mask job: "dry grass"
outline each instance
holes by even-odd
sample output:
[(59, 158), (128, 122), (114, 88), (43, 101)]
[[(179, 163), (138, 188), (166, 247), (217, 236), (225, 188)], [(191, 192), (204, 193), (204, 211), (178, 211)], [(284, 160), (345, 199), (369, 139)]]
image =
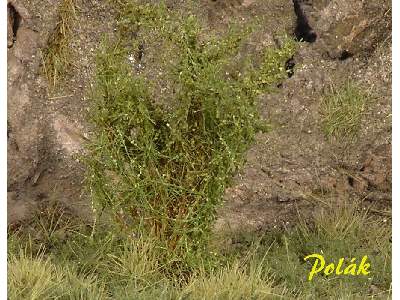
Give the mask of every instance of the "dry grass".
[(62, 0), (61, 4), (58, 10), (58, 19), (57, 24), (48, 41), (47, 47), (43, 53), (43, 71), (49, 83), (49, 94), (51, 94), (57, 87), (59, 83), (68, 70), (72, 63), (72, 54), (70, 46), (70, 42), (72, 35), (72, 28), (74, 25), (76, 18), (76, 0)]

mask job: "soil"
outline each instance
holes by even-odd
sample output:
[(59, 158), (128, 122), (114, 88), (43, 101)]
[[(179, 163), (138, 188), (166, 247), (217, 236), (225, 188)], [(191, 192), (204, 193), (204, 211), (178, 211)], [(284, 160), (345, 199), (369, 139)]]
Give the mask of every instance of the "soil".
[[(275, 93), (260, 96), (260, 114), (274, 126), (270, 132), (257, 134), (256, 140), (246, 155), (246, 163), (234, 179), (231, 187), (226, 190), (224, 205), (219, 209), (216, 230), (262, 231), (271, 228), (291, 226), (301, 218), (307, 219), (323, 208), (333, 208), (340, 203), (360, 201), (363, 207), (390, 218), (391, 193), (391, 3), (385, 0), (369, 3), (359, 0), (350, 1), (340, 0), (310, 1), (300, 1), (309, 26), (317, 34), (314, 42), (298, 41), (299, 49), (288, 64), (292, 69), (291, 76), (282, 82)], [(95, 53), (104, 37), (113, 35), (115, 23), (113, 8), (108, 1), (76, 0), (76, 20), (73, 27), (71, 47), (73, 55), (73, 64), (56, 96), (49, 93), (49, 87), (41, 68), (43, 52), (58, 22), (58, 9), (62, 0), (11, 0), (8, 7), (9, 24), (8, 49), (8, 224), (15, 224), (28, 219), (35, 208), (46, 202), (57, 201), (76, 214), (90, 215), (90, 202), (83, 183), (84, 171), (80, 158), (84, 151), (84, 144), (91, 134), (86, 118), (89, 107), (88, 99), (95, 69)], [(262, 47), (270, 45), (279, 46), (281, 33), (294, 34), (299, 23), (292, 1), (232, 0), (203, 0), (193, 9), (205, 26), (222, 31), (233, 20), (246, 24), (258, 19), (264, 26), (251, 37), (246, 51), (257, 51)], [(351, 79), (370, 92), (370, 99), (363, 117), (361, 131), (355, 140), (327, 139), (321, 128), (320, 102), (323, 96), (334, 86), (339, 86)], [(172, 9), (183, 9), (191, 1), (169, 0), (166, 4)]]

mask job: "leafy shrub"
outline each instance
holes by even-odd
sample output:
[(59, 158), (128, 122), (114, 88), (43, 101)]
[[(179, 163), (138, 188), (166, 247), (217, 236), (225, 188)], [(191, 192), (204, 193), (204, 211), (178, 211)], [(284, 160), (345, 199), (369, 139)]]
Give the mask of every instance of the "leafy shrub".
[[(261, 124), (257, 111), (256, 99), (258, 94), (284, 76), (284, 62), (293, 54), (294, 48), (290, 46), (279, 49), (265, 51), (263, 64), (257, 69), (250, 62), (244, 67), (230, 72), (226, 71), (228, 65), (233, 65), (248, 31), (233, 28), (223, 37), (212, 36), (206, 40), (199, 24), (194, 16), (173, 14), (163, 5), (143, 5), (126, 1), (122, 6), (120, 21), (120, 38), (118, 43), (108, 42), (99, 54), (97, 64), (98, 72), (93, 97), (92, 119), (96, 130), (96, 136), (90, 148), (88, 181), (94, 203), (99, 210), (108, 212), (129, 235), (151, 234), (158, 238), (161, 247), (167, 249), (170, 264), (190, 267), (190, 262), (196, 262), (204, 251), (209, 230), (215, 215), (215, 210), (232, 175), (242, 163), (244, 153)], [(157, 67), (137, 70), (141, 54), (131, 54), (143, 49), (143, 43), (150, 54), (150, 59)], [(133, 35), (138, 38), (133, 41), (127, 39)]]

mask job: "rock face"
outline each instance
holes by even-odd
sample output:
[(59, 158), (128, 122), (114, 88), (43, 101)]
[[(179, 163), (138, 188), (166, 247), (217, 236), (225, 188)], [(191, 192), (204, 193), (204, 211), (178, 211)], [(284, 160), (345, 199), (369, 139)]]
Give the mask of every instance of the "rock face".
[(7, 184), (9, 193), (8, 202), (9, 221), (12, 222), (24, 215), (30, 204), (33, 199), (25, 199), (22, 201), (18, 201), (19, 195), (16, 191), (20, 189), (25, 189), (24, 186), (27, 182), (34, 180), (43, 154), (44, 124), (35, 112), (41, 110), (40, 105), (40, 101), (37, 101), (37, 96), (33, 73), (28, 71), (36, 68), (33, 66), (37, 63), (36, 55), (38, 48), (38, 34), (29, 27), (29, 16), (25, 9), (19, 5), (17, 7), (14, 2), (8, 2), (8, 97), (7, 101), (8, 111), (7, 134), (8, 166), (7, 172), (8, 176), (8, 180)]
[[(56, 0), (52, 1), (51, 10), (44, 9), (44, 5), (26, 1), (10, 0), (7, 7), (8, 29), (7, 46), (8, 87), (7, 138), (7, 153), (8, 223), (12, 224), (20, 222), (27, 218), (42, 201), (57, 201), (72, 206), (76, 204), (82, 192), (82, 168), (76, 161), (73, 155), (78, 154), (82, 151), (83, 140), (82, 127), (76, 124), (82, 120), (71, 119), (70, 115), (64, 116), (61, 109), (52, 105), (47, 92), (47, 84), (41, 73), (42, 53), (52, 32), (57, 24), (57, 8), (60, 1)], [(64, 112), (68, 106), (64, 104)], [(37, 11), (28, 5), (36, 7)]]
[[(293, 225), (293, 221), (300, 217), (306, 219), (323, 207), (334, 207), (337, 203), (360, 201), (373, 211), (385, 211), (391, 206), (391, 127), (390, 122), (391, 100), (390, 89), (391, 59), (390, 54), (391, 18), (390, 1), (316, 1), (300, 1), (310, 27), (318, 35), (314, 41), (299, 43), (299, 50), (291, 62), (294, 66), (290, 78), (283, 82), (278, 92), (262, 98), (260, 112), (274, 127), (270, 133), (257, 135), (255, 143), (248, 152), (246, 165), (235, 178), (233, 187), (226, 190), (225, 201), (216, 224), (216, 230), (241, 231), (254, 231)], [(329, 141), (321, 131), (320, 101), (332, 86), (338, 87), (348, 80), (356, 82), (365, 90), (370, 90), (370, 97), (357, 140), (345, 145), (338, 141)], [(295, 21), (291, 32), (296, 33)]]
[(348, 55), (364, 55), (372, 52), (380, 43), (389, 38), (391, 30), (391, 5), (390, 1), (354, 1), (336, 0), (330, 2), (328, 6), (321, 12), (321, 19), (316, 23), (321, 32), (321, 37), (325, 42), (331, 57), (345, 58)]

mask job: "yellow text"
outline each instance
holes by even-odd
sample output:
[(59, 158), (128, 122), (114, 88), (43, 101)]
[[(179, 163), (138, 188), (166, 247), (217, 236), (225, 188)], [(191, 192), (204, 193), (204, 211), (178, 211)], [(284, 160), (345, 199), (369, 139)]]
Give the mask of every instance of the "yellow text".
[(322, 272), (324, 274), (328, 276), (333, 274), (340, 275), (350, 275), (354, 276), (359, 275), (367, 275), (371, 272), (369, 271), (370, 267), (370, 263), (367, 262), (368, 258), (366, 255), (362, 257), (360, 264), (357, 266), (356, 262), (356, 258), (352, 258), (349, 263), (345, 268), (344, 265), (345, 258), (340, 258), (337, 263), (333, 262), (329, 262), (327, 265), (325, 259), (321, 254), (312, 254), (305, 257), (304, 260), (314, 259), (314, 263), (308, 276), (308, 280), (311, 281), (315, 275)]

